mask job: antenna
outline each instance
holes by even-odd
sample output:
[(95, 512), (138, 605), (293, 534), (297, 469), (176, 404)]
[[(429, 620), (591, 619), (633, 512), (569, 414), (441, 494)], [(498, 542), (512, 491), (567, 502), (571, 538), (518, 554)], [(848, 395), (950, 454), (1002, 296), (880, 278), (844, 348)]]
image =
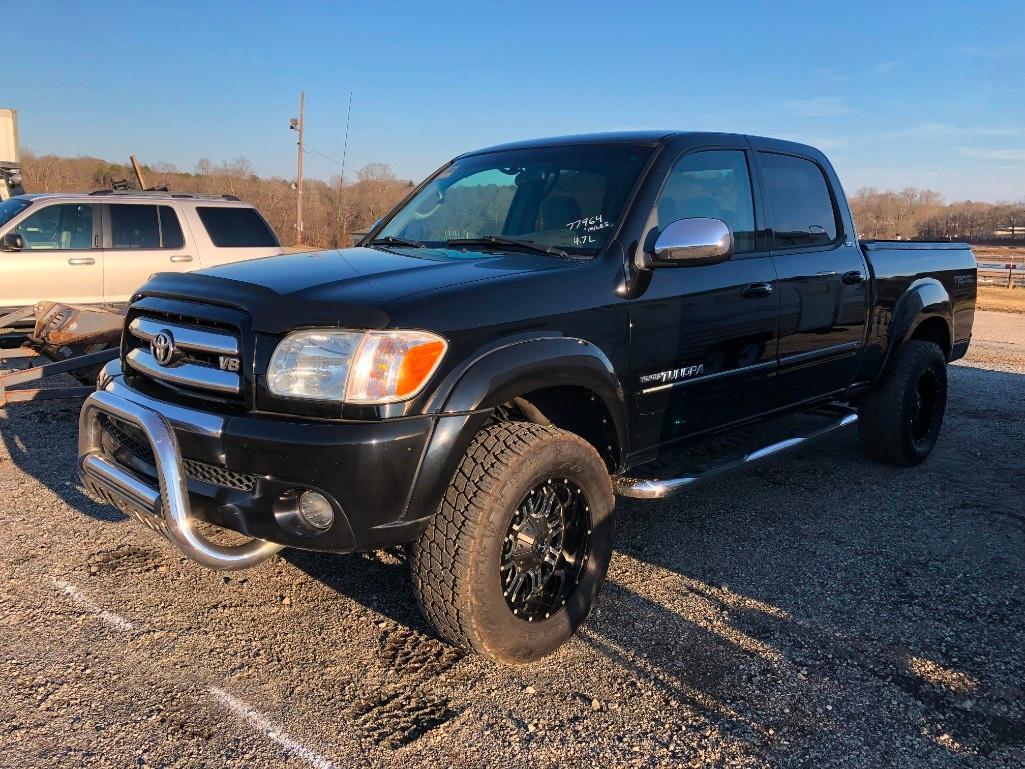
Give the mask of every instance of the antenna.
[(348, 105), (344, 142), (343, 147), (342, 161), (341, 163), (343, 180), (345, 175), (347, 156), (347, 148), (349, 136), (349, 131), (351, 115), (352, 97), (352, 91), (350, 91)]

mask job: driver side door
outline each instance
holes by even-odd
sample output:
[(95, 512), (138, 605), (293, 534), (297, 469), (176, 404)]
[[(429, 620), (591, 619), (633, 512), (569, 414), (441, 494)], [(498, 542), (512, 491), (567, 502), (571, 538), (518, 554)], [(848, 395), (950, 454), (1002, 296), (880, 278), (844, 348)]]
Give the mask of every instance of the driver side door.
[(634, 390), (634, 446), (652, 448), (752, 417), (763, 405), (759, 393), (776, 367), (779, 305), (775, 270), (759, 226), (761, 209), (754, 195), (749, 154), (741, 148), (690, 151), (677, 160), (659, 195), (656, 214), (658, 232), (675, 220), (697, 217), (719, 218), (729, 226), (734, 238), (734, 255), (722, 263), (676, 267), (658, 266), (650, 271), (650, 283), (642, 295), (631, 304), (631, 367)]
[(4, 231), (22, 236), (23, 248), (19, 251), (0, 251), (0, 306), (11, 308), (28, 306), (42, 300), (84, 304), (99, 304), (103, 302), (103, 253), (100, 247), (100, 205), (69, 203), (32, 205)]

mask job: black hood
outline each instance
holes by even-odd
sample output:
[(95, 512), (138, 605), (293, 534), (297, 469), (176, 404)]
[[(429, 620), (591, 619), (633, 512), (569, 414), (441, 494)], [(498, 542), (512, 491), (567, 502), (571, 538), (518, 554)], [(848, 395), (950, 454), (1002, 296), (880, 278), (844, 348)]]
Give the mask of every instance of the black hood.
[(365, 328), (385, 328), (388, 324), (387, 304), (412, 295), (479, 281), (488, 281), (530, 272), (564, 269), (572, 263), (552, 256), (516, 253), (496, 254), (440, 249), (401, 249), (353, 248), (262, 258), (215, 267), (192, 273), (160, 273), (140, 289), (140, 294), (235, 307), (251, 314), (254, 330), (278, 333), (300, 326), (329, 325)]

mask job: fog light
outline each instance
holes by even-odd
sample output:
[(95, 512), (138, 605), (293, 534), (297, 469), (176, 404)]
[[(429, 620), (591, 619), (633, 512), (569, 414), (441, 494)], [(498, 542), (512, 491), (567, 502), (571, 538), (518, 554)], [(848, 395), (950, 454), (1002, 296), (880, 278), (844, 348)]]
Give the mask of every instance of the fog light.
[(331, 504), (325, 496), (317, 492), (311, 491), (304, 491), (299, 498), (298, 511), (303, 521), (312, 527), (319, 530), (326, 530), (333, 524), (334, 514)]

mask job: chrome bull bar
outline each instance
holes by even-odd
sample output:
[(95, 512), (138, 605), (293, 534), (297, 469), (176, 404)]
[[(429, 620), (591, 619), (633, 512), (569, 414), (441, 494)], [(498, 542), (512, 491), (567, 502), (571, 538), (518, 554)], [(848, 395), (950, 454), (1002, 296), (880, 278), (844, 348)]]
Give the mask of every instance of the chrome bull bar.
[[(100, 390), (87, 397), (80, 414), (79, 431), (79, 470), (86, 489), (100, 500), (110, 503), (165, 537), (186, 556), (207, 567), (220, 570), (234, 570), (254, 566), (281, 549), (281, 545), (257, 539), (235, 546), (226, 546), (212, 542), (197, 531), (191, 511), (182, 458), (175, 434), (168, 420), (157, 411), (111, 392)], [(159, 488), (155, 489), (145, 480), (111, 462), (104, 454), (101, 442), (103, 430), (99, 417), (104, 414), (134, 425), (141, 430), (150, 443), (159, 481)]]

